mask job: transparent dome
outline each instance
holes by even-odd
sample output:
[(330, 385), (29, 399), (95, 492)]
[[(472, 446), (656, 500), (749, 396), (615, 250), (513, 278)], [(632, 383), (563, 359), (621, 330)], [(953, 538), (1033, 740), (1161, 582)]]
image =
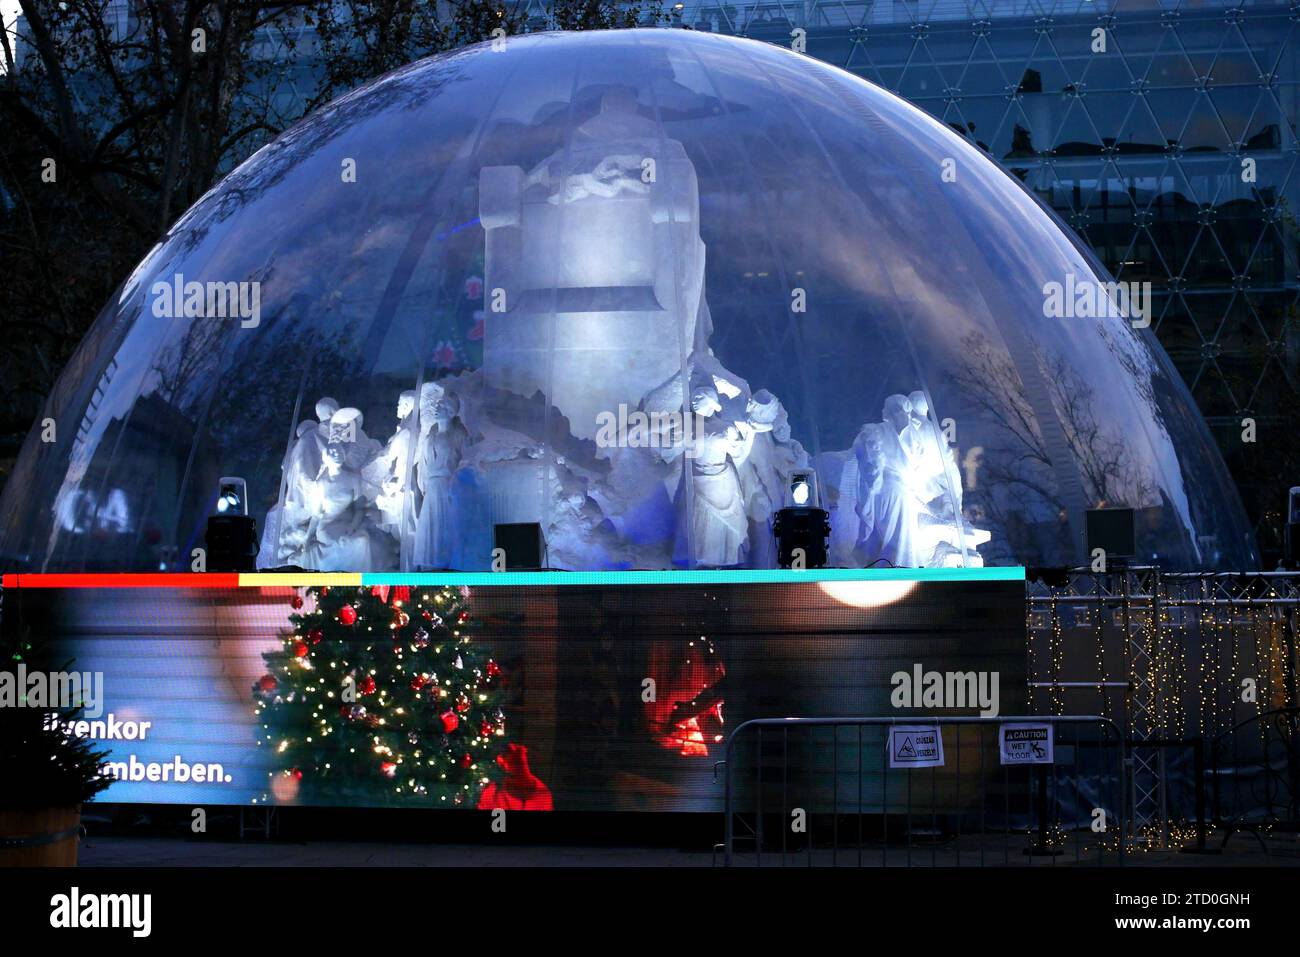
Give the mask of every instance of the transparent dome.
[(1238, 498), (1187, 391), (1148, 331), (1129, 319), (1101, 267), (1027, 190), (951, 131), (902, 100), (831, 66), (761, 43), (673, 29), (515, 37), (420, 61), (335, 101), (258, 152), (191, 208), (129, 278), (67, 367), (5, 490), (0, 558), (8, 568), (54, 571), (187, 568), (225, 476), (243, 478), (261, 541), (260, 565), (362, 571), (490, 568), (497, 524), (539, 523), (550, 568), (772, 567), (772, 515), (786, 505), (817, 504), (831, 512), (831, 565), (1062, 564), (1085, 559), (1084, 515), (1098, 505), (1134, 508), (1139, 558), (1174, 568), (1250, 566), (1254, 549)]

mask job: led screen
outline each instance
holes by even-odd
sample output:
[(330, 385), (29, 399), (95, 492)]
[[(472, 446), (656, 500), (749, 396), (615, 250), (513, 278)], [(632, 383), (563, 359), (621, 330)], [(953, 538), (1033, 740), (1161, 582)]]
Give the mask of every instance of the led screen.
[[(75, 659), (74, 670), (103, 676), (102, 703), (71, 731), (91, 736), (110, 751), (110, 770), (118, 779), (100, 799), (113, 802), (427, 807), (626, 811), (718, 811), (723, 797), (713, 773), (731, 731), (751, 717), (938, 714), (933, 707), (897, 707), (891, 675), (918, 669), (978, 673), (997, 681), (999, 714), (1025, 713), (1023, 580), (919, 580), (900, 570), (875, 581), (817, 581), (795, 575), (760, 583), (698, 583), (686, 578), (659, 584), (559, 584), (560, 575), (505, 576), (530, 583), (463, 586), (447, 575), (437, 584), (379, 586), (52, 588), (7, 588), (5, 624), (53, 634), (56, 660)], [(879, 767), (878, 744), (868, 743), (864, 764)], [(852, 763), (854, 745), (839, 742), (835, 757)], [(943, 713), (976, 714), (981, 706), (973, 701)]]

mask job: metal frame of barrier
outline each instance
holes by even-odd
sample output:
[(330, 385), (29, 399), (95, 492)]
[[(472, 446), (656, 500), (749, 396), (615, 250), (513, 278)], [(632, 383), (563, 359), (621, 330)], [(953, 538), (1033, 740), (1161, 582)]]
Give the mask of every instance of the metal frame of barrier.
[[(1131, 750), (1131, 830), (1151, 847), (1170, 845), (1173, 824), (1192, 818), (1186, 766), (1180, 771), (1167, 763), (1180, 753), (1162, 742), (1226, 739), (1274, 711), (1300, 706), (1300, 571), (1166, 572), (1143, 565), (1099, 571), (1083, 568), (1068, 570), (1064, 584), (1027, 583), (1026, 598), (1030, 711), (1057, 713), (1085, 711), (1114, 718), (1125, 730)], [(1253, 697), (1244, 696), (1241, 683), (1249, 678)], [(1221, 743), (1216, 753), (1222, 774), (1225, 752)]]
[[(1269, 710), (1240, 722), (1217, 735), (1210, 743), (1210, 773), (1212, 784), (1214, 824), (1224, 830), (1221, 847), (1225, 847), (1233, 835), (1242, 831), (1250, 832), (1267, 854), (1268, 848), (1260, 830), (1300, 831), (1300, 706)], [(1240, 802), (1241, 773), (1244, 768), (1258, 770), (1262, 784), (1262, 794), (1252, 785), (1246, 786), (1261, 802), (1264, 815), (1258, 822), (1247, 820), (1250, 810)], [(1233, 773), (1234, 793), (1233, 814), (1226, 814), (1222, 783), (1224, 769), (1220, 761), (1228, 740), (1232, 741), (1232, 760), (1229, 766)], [(1257, 724), (1260, 735), (1258, 761), (1241, 761), (1239, 731)], [(1274, 728), (1277, 742), (1281, 747), (1282, 771), (1275, 767), (1275, 752), (1269, 728)]]
[[(923, 769), (889, 769), (886, 748), (881, 747), (881, 762), (877, 768), (884, 783), (881, 811), (865, 811), (862, 798), (865, 773), (862, 734), (863, 728), (911, 725), (957, 726), (955, 774), (960, 797), (961, 755), (960, 729), (964, 726), (994, 726), (1019, 723), (1052, 724), (1054, 740), (1057, 725), (1094, 726), (1111, 738), (1082, 743), (1077, 730), (1072, 744), (1057, 743), (1057, 756), (1063, 746), (1073, 748), (1072, 755), (1089, 746), (1113, 747), (1118, 751), (1112, 773), (1099, 764), (1102, 778), (1115, 781), (1117, 821), (1102, 833), (1116, 836), (1113, 851), (1120, 865), (1125, 862), (1128, 780), (1131, 773), (1130, 742), (1113, 719), (1095, 715), (1015, 716), (915, 716), (802, 718), (796, 717), (751, 719), (737, 726), (728, 737), (723, 759), (715, 764), (715, 781), (719, 767), (724, 770), (724, 866), (732, 866), (736, 856), (736, 792), (737, 744), (747, 732), (756, 731), (758, 754), (756, 792), (758, 797), (754, 833), (757, 866), (762, 866), (764, 838), (762, 730), (780, 728), (784, 745), (780, 763), (783, 776), (781, 817), (788, 817), (789, 734), (792, 728), (808, 728), (810, 753), (814, 728), (833, 728), (831, 784), (834, 805), (831, 809), (831, 866), (838, 866), (840, 853), (840, 727), (857, 727), (857, 766), (848, 770), (856, 776), (857, 798), (852, 816), (857, 819), (856, 865), (863, 866), (863, 818), (879, 816), (884, 829), (881, 845), (881, 866), (889, 866), (887, 775), (907, 775), (906, 796), (907, 866), (912, 865), (912, 775)], [(1015, 832), (1033, 833), (1034, 842), (1024, 849), (1024, 854), (1052, 859), (1063, 853), (1064, 832), (1055, 830), (1060, 813), (1052, 814), (1051, 795), (1056, 799), (1058, 813), (1061, 791), (1055, 763), (1034, 765), (1035, 794), (1024, 793), (1026, 807), (1032, 799), (1034, 827), (1011, 827), (1010, 774), (1003, 771), (1003, 798), (1006, 803), (1001, 864), (1011, 864), (1007, 839)], [(979, 810), (979, 865), (991, 864), (983, 841), (991, 832), (986, 829), (987, 786), (983, 747), (986, 743), (983, 730), (977, 743), (981, 755), (977, 799)], [(812, 821), (807, 823), (806, 866), (814, 866)], [(956, 866), (962, 866), (960, 813), (957, 815)], [(790, 862), (784, 826), (780, 854), (783, 866)], [(1097, 842), (1097, 864), (1105, 862), (1105, 837)], [(1082, 860), (1083, 851), (1076, 826), (1075, 861)], [(932, 776), (931, 816), (937, 820)], [(932, 844), (931, 864), (938, 860)]]

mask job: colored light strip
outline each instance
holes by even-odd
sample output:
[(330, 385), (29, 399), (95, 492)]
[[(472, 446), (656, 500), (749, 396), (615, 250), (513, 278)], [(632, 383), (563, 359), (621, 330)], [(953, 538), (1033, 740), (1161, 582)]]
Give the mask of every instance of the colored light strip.
[(240, 586), (263, 587), (314, 587), (326, 586), (335, 587), (360, 586), (367, 584), (362, 580), (366, 577), (360, 573), (240, 573), (238, 577)]
[(724, 584), (785, 584), (802, 582), (925, 581), (1024, 581), (1024, 567), (1000, 567), (996, 568), (951, 568), (929, 569), (895, 568), (858, 569), (813, 569), (797, 571), (787, 569), (559, 572), (510, 572), (367, 574), (362, 576), (362, 585), (420, 585), (431, 586), (454, 585), (480, 586), (535, 585), (586, 586)]
[(736, 584), (786, 584), (804, 582), (925, 581), (1024, 581), (1024, 567), (995, 567), (991, 568), (921, 568), (720, 570), (666, 571), (375, 573), (161, 573), (135, 574), (94, 573), (76, 574), (4, 574), (4, 588), (181, 588), (402, 586), (596, 586)]
[(8, 588), (231, 588), (240, 586), (240, 575), (235, 573), (53, 573), (20, 573), (3, 575), (3, 587)]

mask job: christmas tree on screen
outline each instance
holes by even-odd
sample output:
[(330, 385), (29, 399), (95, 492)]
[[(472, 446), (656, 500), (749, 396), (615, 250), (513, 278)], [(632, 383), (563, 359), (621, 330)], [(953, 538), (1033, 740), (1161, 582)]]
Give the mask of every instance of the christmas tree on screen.
[(484, 791), (501, 772), (496, 759), (506, 746), (504, 715), (499, 706), (501, 669), (470, 640), (466, 588), (313, 587), (293, 598), (292, 631), (283, 636), (281, 649), (263, 655), (269, 670), (253, 687), (261, 727), (259, 745), (275, 753), (267, 801), (477, 807)]

